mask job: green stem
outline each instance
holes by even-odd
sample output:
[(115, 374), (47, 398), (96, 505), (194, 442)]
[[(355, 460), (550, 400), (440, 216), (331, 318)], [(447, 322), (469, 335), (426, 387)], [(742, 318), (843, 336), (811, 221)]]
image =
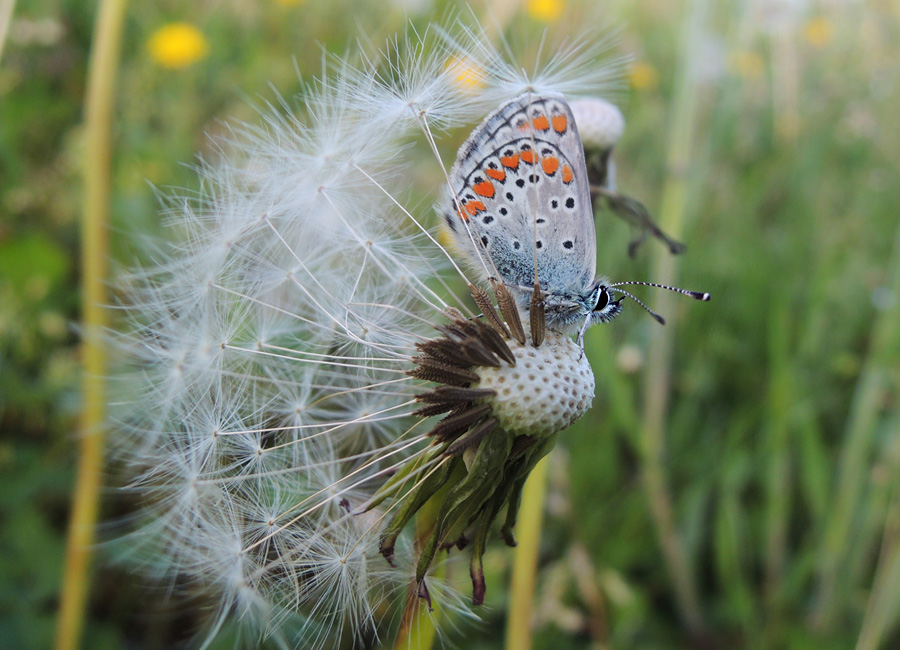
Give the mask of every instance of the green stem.
[(89, 65), (86, 105), (86, 143), (84, 177), (85, 185), (82, 225), (82, 301), (85, 338), (82, 349), (84, 382), (80, 448), (77, 477), (66, 550), (66, 565), (62, 588), (56, 643), (57, 650), (68, 650), (78, 647), (82, 633), (89, 586), (90, 561), (99, 504), (100, 482), (104, 451), (105, 391), (106, 355), (100, 336), (107, 327), (108, 319), (104, 306), (108, 302), (105, 291), (107, 273), (110, 178), (110, 144), (114, 94), (125, 8), (125, 0), (103, 0), (100, 5), (95, 30), (95, 37)]
[[(643, 385), (644, 401), (640, 445), (643, 481), (666, 565), (673, 581), (678, 610), (687, 627), (695, 632), (702, 630), (703, 624), (696, 587), (685, 550), (676, 524), (672, 499), (668, 490), (665, 463), (665, 420), (671, 389), (671, 365), (673, 330), (671, 326), (654, 329), (649, 342), (648, 359)], [(674, 116), (669, 128), (668, 176), (662, 193), (659, 225), (675, 239), (681, 239), (688, 190), (686, 177), (691, 161), (691, 144), (695, 128), (696, 108), (695, 67), (697, 58), (694, 54), (705, 13), (705, 0), (695, 0), (689, 7), (682, 38), (682, 51), (676, 78)], [(654, 257), (654, 280), (664, 284), (674, 284), (677, 273), (676, 258), (663, 248), (657, 246)], [(656, 294), (655, 310), (667, 314), (675, 312), (670, 292), (661, 291)]]
[(518, 514), (516, 535), (518, 542), (515, 552), (510, 591), (510, 598), (505, 647), (509, 650), (530, 650), (532, 641), (531, 618), (536, 580), (537, 562), (541, 534), (548, 470), (550, 461), (548, 455), (538, 462), (525, 483), (522, 495), (522, 504)]
[(2, 61), (2, 56), (8, 33), (9, 27), (15, 4), (15, 0), (0, 0), (0, 61)]
[[(418, 596), (417, 585), (413, 584), (409, 592), (398, 632), (393, 646), (395, 650), (430, 650), (436, 636), (436, 623), (441, 607), (439, 600), (434, 600), (431, 606)], [(443, 503), (450, 489), (450, 484), (443, 484), (421, 508), (416, 517), (415, 544), (418, 553), (432, 536), (437, 523), (437, 519)], [(438, 579), (444, 579), (447, 566), (441, 564), (433, 570), (433, 575)]]
[(799, 87), (800, 65), (797, 46), (797, 33), (784, 28), (773, 36), (772, 53), (772, 93), (775, 134), (783, 143), (789, 145), (795, 142), (800, 132)]
[[(848, 548), (856, 537), (854, 533), (857, 514), (861, 511), (866, 486), (870, 483), (871, 466), (870, 459), (878, 427), (878, 415), (882, 407), (883, 394), (896, 378), (896, 370), (900, 357), (900, 336), (896, 327), (899, 308), (895, 305), (879, 314), (873, 327), (870, 347), (854, 395), (842, 451), (838, 479), (833, 504), (820, 547), (818, 572), (819, 582), (818, 602), (812, 618), (814, 626), (823, 630), (832, 622), (838, 599), (854, 585), (844, 585)], [(900, 228), (897, 229), (885, 285), (894, 296), (900, 293)]]
[(786, 291), (774, 301), (769, 314), (768, 346), (769, 350), (769, 381), (767, 401), (765, 449), (766, 485), (766, 521), (765, 594), (769, 613), (766, 627), (774, 631), (780, 624), (780, 600), (782, 596), (787, 550), (788, 528), (790, 516), (791, 459), (790, 452), (791, 445), (789, 420), (791, 407), (796, 401), (794, 394), (795, 381), (789, 364), (792, 314), (791, 305)]
[[(885, 634), (896, 621), (900, 595), (896, 585), (900, 582), (900, 480), (895, 478), (892, 485), (893, 493), (886, 512), (885, 524), (878, 564), (876, 568), (874, 584), (871, 591), (857, 644), (855, 650), (876, 650), (882, 646)], [(894, 477), (900, 476), (898, 469), (900, 465), (900, 431), (896, 422), (894, 426), (894, 439), (887, 469)]]

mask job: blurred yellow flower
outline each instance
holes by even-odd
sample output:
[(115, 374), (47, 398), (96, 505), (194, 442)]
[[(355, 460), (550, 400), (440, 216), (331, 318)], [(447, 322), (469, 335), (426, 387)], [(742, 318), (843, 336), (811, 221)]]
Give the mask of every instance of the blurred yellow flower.
[(565, 0), (528, 0), (526, 9), (528, 14), (535, 19), (545, 22), (552, 22), (558, 20), (561, 16), (565, 7)]
[(657, 87), (659, 80), (659, 74), (656, 68), (649, 63), (638, 61), (631, 66), (628, 73), (630, 84), (634, 89), (641, 90), (652, 90)]
[(834, 29), (833, 23), (828, 19), (824, 17), (817, 17), (807, 22), (804, 29), (805, 35), (808, 42), (812, 45), (819, 48), (826, 46), (832, 40)]
[(208, 40), (195, 26), (185, 23), (171, 23), (156, 30), (148, 39), (147, 46), (151, 56), (159, 65), (169, 68), (181, 68), (192, 64), (206, 56), (209, 48)]
[(275, 3), (284, 7), (291, 7), (296, 6), (303, 3), (306, 0), (275, 0)]
[(448, 228), (442, 228), (438, 232), (438, 240), (441, 245), (446, 249), (455, 251), (455, 241)]
[(483, 72), (475, 63), (470, 60), (453, 57), (447, 61), (445, 68), (453, 77), (457, 85), (463, 90), (469, 92), (474, 92), (484, 85), (483, 78)]
[(745, 50), (733, 53), (730, 58), (729, 65), (731, 70), (743, 78), (752, 80), (759, 79), (762, 75), (764, 71), (764, 62), (761, 56), (755, 52)]

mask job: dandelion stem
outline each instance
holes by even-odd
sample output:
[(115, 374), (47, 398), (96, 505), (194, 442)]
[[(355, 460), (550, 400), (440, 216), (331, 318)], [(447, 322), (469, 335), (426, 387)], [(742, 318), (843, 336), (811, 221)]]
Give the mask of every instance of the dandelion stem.
[[(668, 491), (665, 463), (665, 419), (671, 388), (670, 380), (673, 328), (654, 328), (649, 345), (648, 362), (643, 384), (644, 400), (640, 437), (643, 481), (666, 564), (673, 581), (677, 607), (684, 622), (692, 632), (699, 632), (703, 626), (696, 586), (676, 523), (672, 498)], [(682, 35), (682, 50), (676, 79), (674, 113), (669, 129), (668, 177), (663, 190), (659, 224), (676, 239), (681, 239), (688, 188), (685, 172), (689, 167), (696, 114), (694, 76), (698, 57), (695, 51), (705, 14), (706, 0), (697, 0), (689, 4)], [(677, 260), (666, 250), (658, 249), (654, 259), (656, 269), (653, 275), (662, 284), (676, 284)], [(670, 314), (671, 293), (659, 292), (654, 310)]]
[(66, 565), (62, 589), (56, 644), (58, 650), (78, 647), (83, 626), (88, 587), (90, 559), (99, 502), (100, 480), (104, 446), (103, 424), (105, 419), (104, 406), (106, 355), (98, 334), (107, 327), (105, 282), (107, 277), (109, 196), (110, 192), (110, 143), (114, 92), (125, 7), (124, 0), (104, 0), (100, 5), (96, 21), (95, 38), (89, 66), (86, 111), (85, 191), (82, 227), (82, 303), (85, 338), (82, 349), (84, 385), (79, 464), (67, 544)]
[(549, 460), (545, 456), (534, 468), (524, 486), (517, 526), (518, 545), (514, 555), (505, 646), (508, 650), (529, 650), (532, 640), (531, 619), (535, 588), (538, 552), (541, 533)]
[[(394, 645), (395, 650), (428, 650), (432, 647), (436, 634), (435, 624), (439, 614), (440, 604), (437, 600), (429, 606), (417, 593), (416, 585), (413, 585), (408, 596), (401, 623)], [(438, 517), (444, 501), (447, 497), (451, 487), (451, 483), (445, 483), (420, 509), (416, 518), (415, 545), (417, 552), (421, 551), (431, 537), (438, 523)], [(433, 570), (432, 575), (439, 579), (445, 578), (446, 565), (440, 564)]]

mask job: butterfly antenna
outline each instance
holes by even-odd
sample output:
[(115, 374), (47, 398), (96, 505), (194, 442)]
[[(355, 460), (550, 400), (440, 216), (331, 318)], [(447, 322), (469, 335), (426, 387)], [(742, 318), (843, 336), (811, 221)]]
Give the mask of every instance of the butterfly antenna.
[[(671, 286), (639, 281), (626, 281), (608, 285), (607, 288), (612, 288), (625, 285), (638, 285), (647, 286), (669, 290), (689, 296), (697, 300), (704, 301), (709, 301), (711, 297), (709, 293), (693, 291), (683, 289)], [(617, 289), (615, 289), (621, 293), (627, 293)]]
[(609, 285), (605, 288), (625, 295), (633, 300), (652, 316), (656, 321), (663, 325), (667, 324), (664, 318), (652, 310), (640, 300), (632, 294), (627, 291), (617, 288), (613, 285)]

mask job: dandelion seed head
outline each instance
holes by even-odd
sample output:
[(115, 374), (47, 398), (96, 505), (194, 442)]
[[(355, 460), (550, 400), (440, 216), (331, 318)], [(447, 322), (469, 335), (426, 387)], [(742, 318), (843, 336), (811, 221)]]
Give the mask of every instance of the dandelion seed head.
[(394, 39), (384, 48), (368, 58), (358, 73), (348, 75), (347, 93), (354, 105), (359, 106), (367, 117), (380, 126), (404, 135), (420, 132), (424, 122), (439, 130), (460, 125), (467, 121), (463, 108), (469, 104), (464, 87), (459, 86), (457, 69), (447, 66), (445, 60), (434, 53), (443, 51), (439, 33), (431, 27), (420, 33), (410, 26), (405, 39)]
[(574, 100), (569, 104), (578, 127), (580, 136), (585, 149), (595, 148), (604, 150), (613, 147), (621, 137), (624, 131), (625, 123), (624, 117), (619, 109), (609, 102), (598, 98), (585, 98)]
[[(117, 376), (114, 448), (129, 490), (143, 499), (128, 550), (149, 575), (216, 602), (209, 638), (231, 617), (252, 632), (296, 647), (336, 647), (344, 637), (377, 636), (387, 600), (403, 602), (411, 575), (389, 565), (379, 551), (388, 525), (412, 490), (449, 467), (417, 400), (435, 384), (412, 373), (420, 347), (451, 319), (483, 324), (459, 292), (458, 262), (431, 232), (428, 205), (445, 177), (438, 139), (446, 128), (474, 122), (523, 89), (593, 95), (609, 81), (615, 68), (596, 64), (609, 42), (590, 38), (572, 41), (527, 73), (477, 27), (460, 23), (452, 27), (414, 31), (358, 58), (329, 58), (322, 77), (305, 82), (296, 105), (281, 98), (259, 108), (260, 124), (233, 126), (211, 160), (196, 164), (201, 189), (163, 197), (163, 216), (175, 243), (149, 243), (144, 267), (123, 274), (121, 331), (113, 339), (124, 360)], [(578, 347), (570, 340), (551, 332), (539, 348), (511, 343), (516, 366), (476, 368), (480, 383), (497, 387), (492, 409), (510, 435), (551, 436), (588, 409), (594, 380)], [(429, 575), (429, 588), (446, 609), (473, 616), (452, 589)], [(398, 529), (390, 553), (412, 567), (415, 553), (408, 534)], [(421, 183), (422, 150), (432, 154), (434, 186)], [(515, 380), (514, 398), (500, 393)]]

